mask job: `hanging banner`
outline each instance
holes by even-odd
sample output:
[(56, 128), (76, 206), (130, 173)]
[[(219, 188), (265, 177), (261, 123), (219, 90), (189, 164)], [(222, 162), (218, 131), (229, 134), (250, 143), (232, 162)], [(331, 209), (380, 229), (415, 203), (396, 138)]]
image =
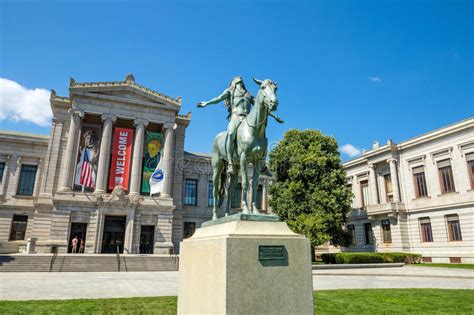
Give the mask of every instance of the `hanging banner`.
[(101, 127), (89, 124), (84, 124), (81, 129), (81, 134), (79, 146), (79, 152), (78, 159), (76, 163), (75, 178), (74, 182), (75, 186), (75, 190), (80, 190), (86, 187), (90, 192), (95, 188), (96, 182), (97, 171), (100, 142), (99, 140), (101, 136)]
[(150, 193), (150, 179), (161, 159), (162, 154), (161, 154), (163, 135), (158, 132), (146, 132), (144, 147), (144, 157), (143, 164), (142, 181), (141, 192), (146, 193)]
[(113, 190), (116, 186), (121, 185), (124, 190), (128, 190), (129, 186), (129, 180), (130, 166), (132, 154), (133, 129), (123, 128), (115, 128), (114, 135), (114, 140), (112, 150), (112, 157), (110, 173), (109, 180), (109, 189)]

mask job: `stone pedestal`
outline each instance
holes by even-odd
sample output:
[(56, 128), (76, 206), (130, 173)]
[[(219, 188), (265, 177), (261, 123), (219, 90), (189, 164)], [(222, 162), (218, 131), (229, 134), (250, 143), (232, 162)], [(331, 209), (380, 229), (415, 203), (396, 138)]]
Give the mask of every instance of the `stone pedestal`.
[(312, 280), (310, 242), (304, 236), (291, 232), (285, 222), (277, 222), (278, 217), (265, 215), (248, 215), (238, 214), (217, 220), (204, 223), (202, 228), (197, 229), (194, 235), (181, 243), (180, 252), (178, 314), (313, 314)]
[(36, 253), (35, 250), (37, 238), (35, 237), (31, 237), (27, 239), (26, 253), (29, 254), (34, 254)]

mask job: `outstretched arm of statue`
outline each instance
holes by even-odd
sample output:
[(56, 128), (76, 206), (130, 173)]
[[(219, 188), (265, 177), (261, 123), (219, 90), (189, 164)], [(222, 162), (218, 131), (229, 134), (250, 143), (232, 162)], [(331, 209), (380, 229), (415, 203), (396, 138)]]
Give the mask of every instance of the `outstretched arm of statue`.
[(197, 107), (206, 107), (207, 105), (216, 104), (222, 101), (228, 97), (230, 92), (226, 89), (222, 94), (208, 101), (199, 102), (197, 105)]
[(272, 112), (270, 112), (269, 115), (270, 116), (274, 118), (277, 122), (281, 124), (285, 122), (275, 114)]

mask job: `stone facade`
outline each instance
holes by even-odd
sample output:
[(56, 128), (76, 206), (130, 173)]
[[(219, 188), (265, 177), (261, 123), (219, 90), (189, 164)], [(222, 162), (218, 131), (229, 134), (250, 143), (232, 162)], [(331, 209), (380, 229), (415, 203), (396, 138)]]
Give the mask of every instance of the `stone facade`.
[[(53, 114), (50, 136), (46, 136), (0, 131), (0, 180), (0, 253), (25, 252), (28, 238), (37, 238), (36, 252), (47, 253), (56, 250), (60, 253), (71, 251), (71, 237), (79, 231), (85, 242), (84, 253), (102, 253), (107, 245), (105, 238), (112, 238), (111, 244), (124, 253), (142, 253), (144, 236), (152, 240), (145, 253), (166, 254), (179, 251), (179, 244), (185, 235), (184, 227), (196, 228), (212, 217), (212, 209), (208, 204), (208, 187), (211, 174), (210, 158), (206, 155), (191, 154), (184, 151), (185, 134), (192, 115), (180, 115), (181, 98), (174, 99), (135, 83), (133, 76), (129, 74), (124, 81), (79, 83), (72, 79), (69, 88), (69, 97), (60, 97), (52, 90), (50, 101)], [(165, 177), (162, 193), (151, 197), (141, 191), (144, 137), (147, 131), (160, 132), (163, 136), (164, 144), (162, 160)], [(129, 190), (117, 188), (111, 190), (108, 184), (111, 165), (111, 150), (115, 128), (128, 128), (134, 130), (132, 155), (130, 169)], [(81, 189), (75, 185), (83, 125), (100, 130), (95, 189)], [(184, 184), (188, 178), (198, 179), (196, 205), (186, 205), (183, 201), (186, 189)], [(22, 181), (32, 192), (20, 187), (20, 178), (31, 167), (36, 167), (35, 176)], [(266, 180), (261, 178), (262, 185), (267, 184)]]
[(472, 165), (474, 156), (474, 117), (455, 124), (445, 127), (397, 144), (390, 140), (384, 145), (374, 144), (373, 149), (365, 152), (362, 156), (343, 164), (347, 174), (348, 185), (354, 194), (353, 209), (349, 215), (348, 226), (355, 236), (355, 244), (344, 250), (350, 251), (411, 252), (422, 254), (424, 261), (474, 263), (474, 257), (474, 233), (474, 177)]

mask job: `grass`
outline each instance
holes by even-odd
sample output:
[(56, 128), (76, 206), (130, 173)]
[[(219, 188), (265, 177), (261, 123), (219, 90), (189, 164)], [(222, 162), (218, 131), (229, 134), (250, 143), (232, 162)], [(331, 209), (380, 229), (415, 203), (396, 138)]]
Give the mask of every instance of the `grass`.
[(413, 266), (432, 267), (453, 268), (464, 269), (474, 269), (474, 264), (460, 264), (440, 263), (421, 263), (419, 264), (411, 264), (408, 266)]
[[(345, 290), (330, 290), (314, 292), (316, 314), (433, 314), (473, 314), (474, 310), (472, 302), (474, 298), (474, 290), (424, 289), (350, 289)], [(176, 314), (177, 304), (177, 297), (148, 297), (144, 298), (112, 299), (82, 300), (21, 301), (0, 301), (0, 314), (131, 314)]]

